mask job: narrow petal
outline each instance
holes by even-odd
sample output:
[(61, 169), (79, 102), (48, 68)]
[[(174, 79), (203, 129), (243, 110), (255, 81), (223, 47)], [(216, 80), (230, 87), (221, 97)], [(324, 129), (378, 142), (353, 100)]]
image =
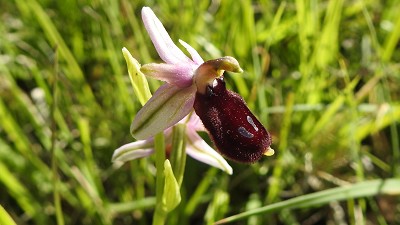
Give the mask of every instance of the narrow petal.
[(193, 78), (194, 70), (190, 64), (182, 64), (178, 65), (170, 64), (163, 64), (152, 63), (142, 66), (141, 70), (145, 75), (156, 79), (161, 80), (174, 85), (181, 87), (186, 87), (190, 86), (193, 82), (192, 76)]
[(149, 7), (143, 7), (142, 12), (142, 19), (144, 23), (146, 29), (160, 57), (164, 62), (173, 64), (186, 63), (194, 63), (174, 44), (169, 35), (160, 21)]
[(190, 117), (187, 123), (187, 126), (192, 128), (197, 131), (206, 131), (204, 126), (198, 115), (194, 112), (193, 111), (190, 115)]
[(131, 133), (136, 139), (143, 140), (153, 136), (178, 122), (188, 114), (192, 110), (197, 86), (193, 85), (183, 89), (169, 84), (164, 84), (155, 92), (153, 96), (137, 114), (131, 126)]
[(154, 152), (153, 145), (153, 139), (148, 139), (150, 140), (145, 140), (133, 142), (128, 144), (126, 144), (115, 150), (112, 157), (112, 162), (120, 161), (124, 162), (140, 158), (146, 157), (150, 155)]
[(212, 148), (193, 130), (188, 129), (188, 133), (187, 154), (191, 156), (193, 158), (197, 160), (202, 162), (220, 169), (231, 175), (233, 172), (232, 168), (223, 157), (219, 154)]
[(197, 64), (199, 65), (203, 63), (204, 63), (204, 61), (195, 49), (188, 44), (182, 40), (179, 40), (180, 43), (184, 46), (191, 56), (193, 61)]

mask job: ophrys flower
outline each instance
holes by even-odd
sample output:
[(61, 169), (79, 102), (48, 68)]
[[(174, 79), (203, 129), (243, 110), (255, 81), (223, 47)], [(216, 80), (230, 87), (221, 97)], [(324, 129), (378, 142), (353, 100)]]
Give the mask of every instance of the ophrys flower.
[(271, 155), (274, 151), (270, 148), (271, 142), (271, 137), (264, 127), (250, 111), (241, 97), (237, 94), (226, 89), (222, 79), (224, 71), (242, 72), (238, 62), (233, 57), (227, 56), (205, 62), (191, 46), (180, 40), (179, 41), (191, 55), (191, 60), (173, 43), (166, 30), (150, 8), (144, 7), (142, 11), (142, 18), (146, 29), (160, 57), (165, 63), (152, 63), (144, 65), (140, 70), (146, 75), (166, 82), (154, 94), (137, 114), (131, 126), (131, 133), (135, 138), (140, 140), (147, 139), (179, 122), (194, 109), (203, 122), (218, 150), (222, 155), (239, 162), (255, 162), (263, 155)]

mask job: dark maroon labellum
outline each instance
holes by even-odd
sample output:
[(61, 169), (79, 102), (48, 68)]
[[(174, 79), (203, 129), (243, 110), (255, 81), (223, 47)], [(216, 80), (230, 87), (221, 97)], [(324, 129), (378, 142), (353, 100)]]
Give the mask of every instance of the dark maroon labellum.
[(221, 154), (230, 159), (238, 162), (247, 163), (253, 163), (259, 160), (267, 150), (271, 144), (271, 136), (263, 126), (251, 112), (246, 105), (245, 101), (236, 93), (226, 89), (225, 84), (222, 77), (216, 79), (213, 86), (207, 86), (207, 90), (205, 94), (197, 92), (194, 104), (194, 108), (196, 113), (200, 118), (211, 136), (214, 143)]

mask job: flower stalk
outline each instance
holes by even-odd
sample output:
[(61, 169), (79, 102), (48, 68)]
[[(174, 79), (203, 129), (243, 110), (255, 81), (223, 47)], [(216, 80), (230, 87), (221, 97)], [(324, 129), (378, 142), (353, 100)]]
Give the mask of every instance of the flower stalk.
[(179, 124), (173, 127), (172, 147), (170, 155), (171, 162), (174, 173), (179, 185), (180, 188), (181, 185), (183, 180), (186, 163), (186, 138), (185, 133), (186, 128), (183, 124)]
[(184, 155), (184, 143), (181, 141), (184, 140), (183, 129), (178, 127), (174, 132), (175, 140), (175, 148), (173, 144), (172, 152), (180, 152), (175, 158), (174, 163), (177, 169), (179, 169), (178, 175), (179, 182), (173, 173), (175, 173), (172, 167), (170, 162), (167, 158), (165, 148), (169, 148), (165, 144), (165, 139), (162, 133), (156, 135), (154, 141), (155, 141), (156, 161), (156, 207), (153, 216), (153, 225), (161, 225), (165, 224), (166, 219), (169, 212), (170, 212), (178, 206), (181, 200), (180, 189), (180, 185), (182, 181), (183, 177), (186, 156), (182, 156), (182, 150)]
[(155, 211), (153, 215), (153, 225), (161, 225), (165, 224), (167, 213), (162, 203), (164, 188), (165, 180), (163, 172), (164, 170), (164, 163), (166, 158), (164, 136), (161, 132), (154, 137), (155, 150), (156, 158), (156, 206)]

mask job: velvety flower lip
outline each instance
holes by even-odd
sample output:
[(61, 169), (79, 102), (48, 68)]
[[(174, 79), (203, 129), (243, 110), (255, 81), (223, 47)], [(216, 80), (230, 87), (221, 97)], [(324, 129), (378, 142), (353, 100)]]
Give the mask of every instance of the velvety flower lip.
[(252, 113), (247, 106), (245, 102), (240, 95), (231, 91), (226, 89), (225, 83), (222, 77), (213, 80), (212, 84), (206, 86), (205, 90), (197, 90), (194, 107), (196, 113), (200, 118), (217, 148), (219, 153), (232, 160), (242, 163), (256, 163), (261, 157), (265, 155), (269, 156), (274, 154), (274, 150), (270, 148), (272, 141), (271, 136), (265, 128)]

